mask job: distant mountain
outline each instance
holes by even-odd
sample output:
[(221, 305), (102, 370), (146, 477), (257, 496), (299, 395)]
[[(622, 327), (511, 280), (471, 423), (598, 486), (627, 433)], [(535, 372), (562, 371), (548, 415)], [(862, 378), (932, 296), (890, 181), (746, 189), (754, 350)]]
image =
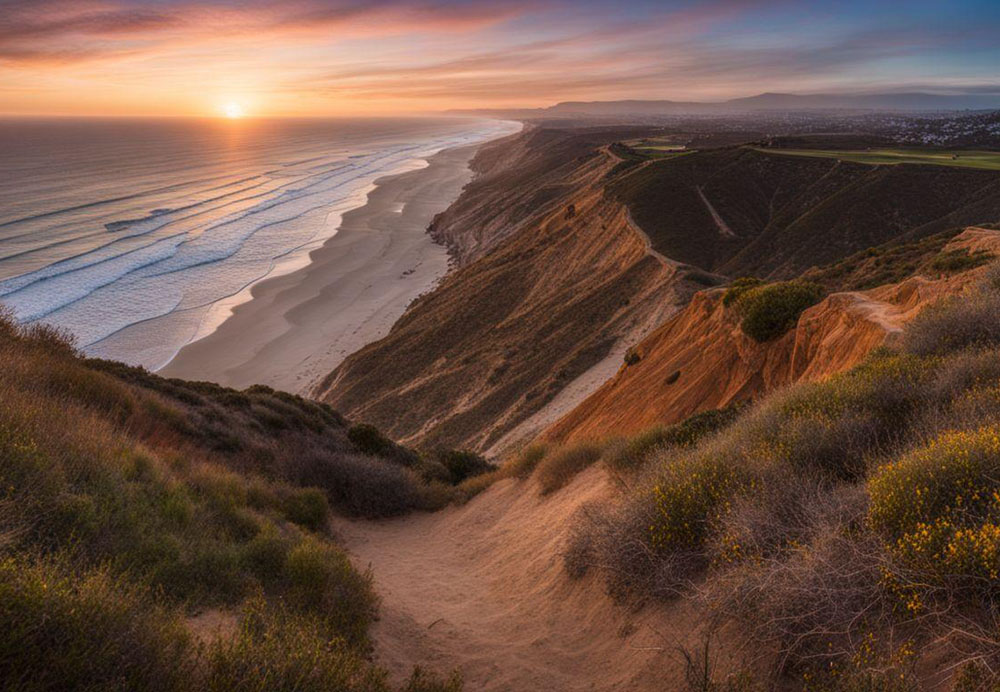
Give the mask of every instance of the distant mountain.
[(817, 94), (807, 95), (770, 93), (718, 102), (699, 102), (660, 100), (582, 101), (562, 102), (548, 108), (526, 109), (491, 109), (452, 111), (453, 113), (502, 115), (506, 117), (526, 118), (535, 117), (606, 117), (736, 113), (750, 111), (861, 110), (906, 111), (943, 111), (1000, 109), (1000, 94), (985, 95), (973, 94), (949, 95), (916, 92), (872, 94)]

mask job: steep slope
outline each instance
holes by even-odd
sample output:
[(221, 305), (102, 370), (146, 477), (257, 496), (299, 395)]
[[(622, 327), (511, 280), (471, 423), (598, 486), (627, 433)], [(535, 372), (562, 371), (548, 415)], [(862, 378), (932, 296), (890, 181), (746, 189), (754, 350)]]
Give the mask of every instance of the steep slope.
[[(600, 381), (582, 387), (589, 370), (609, 358), (620, 360), (625, 344), (640, 338), (686, 300), (692, 291), (683, 271), (650, 255), (644, 238), (630, 226), (624, 206), (604, 194), (604, 178), (618, 160), (600, 145), (621, 138), (621, 131), (575, 132), (535, 130), (524, 133), (503, 161), (491, 163), (487, 177), (468, 189), (459, 203), (435, 224), (435, 232), (453, 247), (461, 263), (436, 290), (415, 302), (384, 339), (357, 351), (323, 381), (315, 394), (355, 419), (373, 423), (400, 441), (427, 446), (469, 447), (486, 450), (569, 388), (582, 400)], [(528, 220), (521, 224), (508, 219), (502, 209), (513, 209)]]
[(534, 223), (566, 203), (565, 197), (573, 193), (581, 162), (596, 155), (596, 150), (608, 142), (630, 137), (645, 131), (632, 127), (564, 130), (530, 126), (522, 133), (489, 143), (480, 148), (470, 165), (476, 176), (453, 205), (437, 216), (429, 229), (433, 238), (445, 244), (460, 265), (464, 265), (484, 255), (517, 231)]
[[(637, 364), (621, 368), (616, 376), (544, 433), (548, 440), (570, 441), (633, 434), (654, 424), (677, 422), (695, 412), (722, 407), (737, 401), (746, 401), (793, 382), (818, 380), (856, 365), (874, 348), (894, 338), (906, 322), (928, 304), (946, 295), (956, 295), (980, 277), (981, 268), (937, 279), (919, 276), (865, 291), (834, 293), (801, 314), (796, 328), (775, 340), (759, 344), (741, 332), (737, 315), (722, 304), (724, 288), (698, 292), (689, 305), (634, 348), (642, 358)], [(955, 237), (943, 250), (1000, 251), (1000, 231), (972, 228)]]
[(805, 157), (795, 160), (745, 147), (695, 153), (652, 163), (621, 179), (611, 190), (627, 204), (636, 223), (650, 236), (654, 248), (674, 259), (731, 276), (752, 275), (778, 278), (795, 276), (811, 266), (829, 263), (852, 253), (900, 237), (919, 238), (951, 227), (993, 221), (1000, 204), (1000, 172), (925, 165), (890, 165), (876, 166)]

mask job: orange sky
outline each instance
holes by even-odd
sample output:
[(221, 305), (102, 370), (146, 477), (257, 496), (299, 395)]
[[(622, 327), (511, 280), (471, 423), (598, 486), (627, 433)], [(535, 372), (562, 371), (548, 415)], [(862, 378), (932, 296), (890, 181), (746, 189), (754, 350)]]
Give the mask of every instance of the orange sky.
[(774, 0), (643, 1), (569, 0), (247, 0), (0, 0), (0, 114), (218, 115), (226, 103), (239, 103), (249, 115), (333, 115), (413, 112), (458, 107), (541, 106), (569, 99), (661, 98), (715, 100), (769, 91), (815, 91), (913, 88), (985, 90), (997, 88), (999, 3), (957, 2), (947, 18), (934, 16), (934, 3), (881, 1), (829, 3)]

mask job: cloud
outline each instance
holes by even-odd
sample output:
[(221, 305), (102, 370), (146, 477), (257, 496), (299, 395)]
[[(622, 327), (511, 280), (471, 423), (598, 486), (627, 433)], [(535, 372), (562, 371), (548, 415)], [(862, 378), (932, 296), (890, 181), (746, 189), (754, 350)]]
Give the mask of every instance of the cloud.
[(214, 1), (162, 2), (151, 8), (148, 3), (120, 0), (14, 0), (0, 5), (0, 60), (45, 62), (110, 58), (122, 55), (122, 45), (142, 44), (157, 48), (251, 36), (267, 41), (294, 34), (310, 34), (329, 38), (335, 30), (351, 36), (381, 36), (420, 32), (473, 31), (516, 17), (530, 6), (526, 3), (485, 0), (470, 3), (423, 0), (261, 0), (241, 3)]
[(0, 75), (0, 90), (11, 95), (13, 82), (50, 84), (51, 99), (84, 100), (88, 93), (117, 93), (120, 102), (136, 92), (189, 94), (193, 102), (207, 90), (245, 89), (265, 103), (283, 100), (299, 109), (351, 107), (427, 109), (445, 106), (544, 105), (560, 100), (627, 98), (727, 98), (767, 90), (810, 91), (915, 84), (955, 89), (989, 82), (1000, 51), (995, 42), (997, 17), (955, 12), (946, 17), (873, 11), (892, 8), (887, 0), (831, 5), (803, 0), (265, 0), (0, 0), (0, 61), (8, 75)]

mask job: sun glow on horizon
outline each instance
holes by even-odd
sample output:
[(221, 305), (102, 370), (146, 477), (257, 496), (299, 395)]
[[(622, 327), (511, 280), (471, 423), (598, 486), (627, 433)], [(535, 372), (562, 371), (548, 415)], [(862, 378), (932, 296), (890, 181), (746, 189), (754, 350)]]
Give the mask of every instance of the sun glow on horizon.
[(234, 102), (226, 103), (222, 108), (222, 111), (225, 117), (231, 119), (238, 119), (245, 116), (245, 112), (242, 106), (238, 103)]

